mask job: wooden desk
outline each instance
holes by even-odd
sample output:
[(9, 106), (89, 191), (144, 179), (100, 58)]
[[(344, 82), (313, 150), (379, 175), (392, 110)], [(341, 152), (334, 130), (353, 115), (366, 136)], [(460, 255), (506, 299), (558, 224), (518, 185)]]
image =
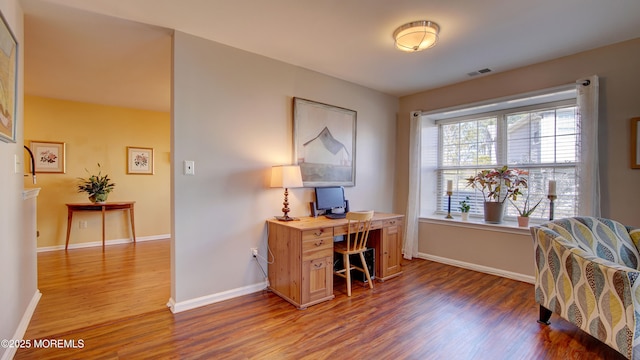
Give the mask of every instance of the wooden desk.
[[(347, 219), (331, 219), (321, 216), (316, 218), (312, 217), (304, 217), (297, 221), (284, 222), (273, 219), (268, 220), (268, 245), (274, 257), (273, 262), (268, 266), (269, 287), (272, 291), (300, 309), (325, 301), (333, 299), (333, 262), (334, 258), (333, 245), (334, 236), (347, 234)], [(373, 218), (367, 247), (375, 249), (375, 275), (377, 280), (383, 281), (401, 274), (403, 215), (382, 213), (376, 212)]]
[(106, 211), (119, 210), (129, 210), (129, 220), (134, 244), (136, 241), (135, 233), (134, 210), (134, 206), (135, 202), (108, 202), (106, 203), (70, 203), (66, 204), (68, 211), (68, 217), (66, 239), (65, 250), (67, 250), (69, 242), (72, 222), (73, 212), (78, 211), (101, 211), (102, 215), (102, 245), (104, 250), (105, 244), (105, 215)]

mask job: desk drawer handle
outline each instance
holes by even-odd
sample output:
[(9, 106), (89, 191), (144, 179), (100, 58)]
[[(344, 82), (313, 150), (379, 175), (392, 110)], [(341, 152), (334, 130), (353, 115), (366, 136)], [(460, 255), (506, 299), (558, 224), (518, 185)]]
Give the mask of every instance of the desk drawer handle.
[(322, 263), (315, 263), (314, 266), (317, 270), (318, 269), (324, 267), (324, 263), (320, 262)]
[(392, 225), (395, 225), (396, 224), (396, 220), (394, 220), (390, 221), (391, 226)]
[(316, 236), (320, 236), (322, 235), (324, 231), (322, 230), (320, 230), (317, 232), (312, 233)]
[(324, 239), (322, 239), (319, 241), (314, 243), (315, 246), (318, 247), (324, 244)]

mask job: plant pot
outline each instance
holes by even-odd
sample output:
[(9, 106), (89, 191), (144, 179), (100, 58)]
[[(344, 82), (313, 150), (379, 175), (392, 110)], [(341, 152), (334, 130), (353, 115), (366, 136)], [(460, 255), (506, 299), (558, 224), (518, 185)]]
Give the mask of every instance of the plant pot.
[(502, 222), (503, 215), (504, 211), (504, 202), (484, 202), (484, 219), (486, 223), (492, 223), (497, 224)]
[(95, 194), (89, 197), (89, 200), (93, 203), (105, 203), (109, 194), (105, 193), (103, 194)]
[(461, 215), (461, 220), (464, 221), (468, 221), (468, 219), (469, 213), (467, 212), (462, 212)]
[(518, 216), (517, 218), (518, 222), (518, 226), (521, 227), (528, 227), (529, 223), (529, 217)]

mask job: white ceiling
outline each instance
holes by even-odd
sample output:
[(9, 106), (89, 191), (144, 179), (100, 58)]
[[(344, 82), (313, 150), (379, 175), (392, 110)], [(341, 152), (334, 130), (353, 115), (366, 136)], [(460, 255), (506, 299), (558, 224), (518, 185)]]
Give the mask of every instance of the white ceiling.
[[(640, 37), (640, 0), (296, 0), (22, 0), (25, 13), (25, 91), (29, 94), (89, 102), (167, 111), (170, 103), (171, 28), (342, 79), (397, 96), (401, 96), (470, 79), (468, 73), (487, 68), (500, 72), (622, 41)], [(419, 53), (404, 53), (395, 49), (391, 35), (396, 27), (413, 20), (431, 20), (441, 25), (440, 40), (435, 47)]]

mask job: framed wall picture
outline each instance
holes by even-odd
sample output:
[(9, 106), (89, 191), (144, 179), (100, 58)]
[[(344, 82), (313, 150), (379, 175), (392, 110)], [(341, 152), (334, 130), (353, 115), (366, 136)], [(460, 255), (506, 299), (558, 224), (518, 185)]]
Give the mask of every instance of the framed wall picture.
[(356, 111), (325, 104), (300, 98), (294, 98), (293, 112), (294, 162), (300, 166), (304, 187), (340, 186), (355, 186), (356, 136), (356, 125), (357, 115)]
[(631, 167), (633, 169), (640, 169), (640, 117), (631, 119), (631, 147), (630, 151)]
[(16, 122), (17, 120), (16, 113), (17, 73), (18, 63), (17, 55), (18, 51), (18, 44), (4, 17), (0, 13), (0, 111), (0, 140), (6, 142), (16, 142)]
[(30, 141), (30, 148), (34, 156), (35, 170), (36, 173), (66, 173), (65, 150), (65, 143), (61, 142), (41, 141)]
[(127, 174), (139, 174), (150, 175), (154, 174), (154, 152), (153, 148), (137, 147), (127, 147)]

